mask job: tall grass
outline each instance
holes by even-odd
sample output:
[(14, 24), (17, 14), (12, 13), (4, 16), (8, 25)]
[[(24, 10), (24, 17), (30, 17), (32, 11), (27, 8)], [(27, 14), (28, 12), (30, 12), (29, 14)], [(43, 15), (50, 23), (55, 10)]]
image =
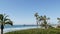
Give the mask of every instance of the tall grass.
[(52, 29), (33, 29), (23, 30), (15, 31), (13, 32), (14, 31), (6, 33), (4, 34), (60, 34), (60, 28), (54, 28)]

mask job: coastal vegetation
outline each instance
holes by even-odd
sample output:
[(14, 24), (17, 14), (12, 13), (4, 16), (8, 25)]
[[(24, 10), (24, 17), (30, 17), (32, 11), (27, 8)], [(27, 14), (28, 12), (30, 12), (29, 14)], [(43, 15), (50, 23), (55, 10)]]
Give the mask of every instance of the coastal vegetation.
[(35, 13), (34, 15), (36, 18), (37, 28), (40, 24), (40, 26), (45, 27), (45, 29), (49, 28), (51, 26), (52, 28), (51, 24), (50, 26), (47, 21), (51, 19), (49, 17), (48, 19), (46, 15), (42, 16), (39, 16), (38, 13)]
[(22, 30), (14, 31), (6, 33), (4, 34), (60, 34), (60, 28), (54, 28), (50, 29), (52, 28), (48, 29), (43, 29), (37, 28), (39, 29), (32, 29)]
[(5, 24), (13, 25), (12, 21), (8, 18), (7, 19), (8, 15), (2, 14), (0, 14), (0, 20), (1, 30), (1, 34), (3, 34), (3, 31)]
[[(38, 13), (35, 13), (34, 15), (36, 19), (37, 27), (37, 28), (29, 29), (21, 30), (13, 31), (5, 33), (6, 34), (60, 34), (60, 25), (56, 25), (58, 26), (56, 28), (51, 25), (50, 22), (48, 25), (48, 20), (49, 20), (51, 19), (46, 17), (48, 16), (44, 15), (45, 16), (39, 16)], [(57, 18), (58, 22), (59, 24), (60, 22), (60, 18)], [(39, 26), (43, 27), (45, 28), (38, 28), (38, 25)]]
[[(5, 33), (4, 34), (60, 34), (60, 24), (58, 24), (56, 28), (55, 29), (52, 25), (48, 24), (48, 20), (50, 20), (50, 18), (46, 18), (48, 17), (46, 15), (42, 16), (38, 15), (38, 13), (35, 13), (34, 16), (35, 16), (37, 25), (33, 25), (33, 26), (37, 26), (37, 28), (24, 30), (13, 31)], [(1, 34), (3, 34), (3, 30), (6, 23), (7, 24), (11, 24), (9, 25), (13, 26), (13, 22), (8, 18), (8, 15), (2, 14), (0, 14), (0, 20), (1, 30)], [(57, 18), (58, 22), (59, 23), (60, 23), (60, 18)], [(38, 26), (45, 27), (43, 28), (38, 28)], [(24, 24), (24, 26), (25, 26), (25, 25)], [(28, 26), (28, 25), (27, 24), (27, 26)]]
[(58, 24), (57, 28), (60, 28), (60, 18), (57, 18), (58, 22)]

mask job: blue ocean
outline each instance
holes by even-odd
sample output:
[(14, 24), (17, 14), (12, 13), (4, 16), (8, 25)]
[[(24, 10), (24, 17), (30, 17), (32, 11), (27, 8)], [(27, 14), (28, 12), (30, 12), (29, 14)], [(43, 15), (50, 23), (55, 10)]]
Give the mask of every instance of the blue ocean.
[(37, 27), (37, 25), (12, 25), (14, 26), (9, 25), (5, 25), (4, 28), (18, 28), (29, 27)]
[(9, 25), (5, 25), (4, 28), (4, 33), (14, 31), (19, 30), (28, 29), (37, 28), (37, 25), (15, 25), (11, 26)]

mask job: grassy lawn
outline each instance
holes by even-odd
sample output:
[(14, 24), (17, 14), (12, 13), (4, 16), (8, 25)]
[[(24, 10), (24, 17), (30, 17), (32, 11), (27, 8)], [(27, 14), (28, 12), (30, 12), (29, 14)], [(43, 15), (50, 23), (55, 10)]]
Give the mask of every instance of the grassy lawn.
[(56, 29), (54, 28), (52, 29), (30, 29), (24, 30), (14, 31), (6, 33), (4, 34), (60, 34), (60, 29)]

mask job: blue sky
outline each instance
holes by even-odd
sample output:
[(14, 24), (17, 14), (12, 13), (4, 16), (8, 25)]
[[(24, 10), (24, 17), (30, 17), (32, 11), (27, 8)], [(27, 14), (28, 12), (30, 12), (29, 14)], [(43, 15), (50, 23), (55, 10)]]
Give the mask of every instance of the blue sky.
[(40, 14), (38, 15), (47, 15), (45, 16), (50, 17), (51, 24), (52, 22), (53, 24), (57, 23), (57, 19), (55, 18), (60, 17), (60, 0), (0, 0), (0, 13), (4, 14), (5, 13), (10, 16), (9, 17), (14, 23), (15, 24), (36, 24), (36, 19), (35, 21), (34, 13), (37, 12)]

